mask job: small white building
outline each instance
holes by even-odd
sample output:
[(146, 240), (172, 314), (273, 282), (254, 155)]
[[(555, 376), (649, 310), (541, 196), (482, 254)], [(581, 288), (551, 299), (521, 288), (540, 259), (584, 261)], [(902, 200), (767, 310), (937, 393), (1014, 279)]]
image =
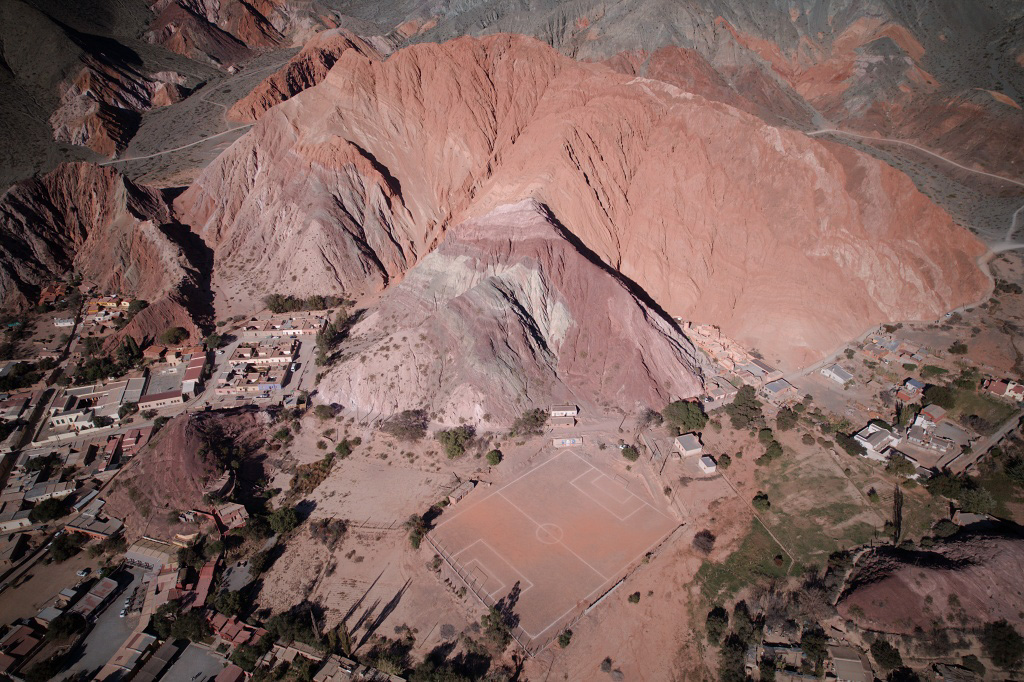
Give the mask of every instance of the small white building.
[(820, 373), (824, 376), (839, 384), (844, 385), (853, 379), (853, 375), (837, 364), (834, 364), (828, 367), (824, 367), (820, 369)]
[(550, 418), (563, 418), (568, 417), (575, 418), (579, 412), (579, 408), (575, 405), (556, 405), (551, 407), (550, 414)]
[(573, 436), (571, 437), (557, 438), (553, 439), (552, 444), (554, 448), (561, 448), (579, 446), (583, 445), (583, 436)]
[(74, 318), (54, 318), (54, 326), (60, 328), (75, 327), (75, 322)]
[(710, 455), (702, 455), (698, 461), (698, 465), (703, 472), (707, 474), (717, 473), (717, 463)]
[(688, 433), (676, 437), (673, 442), (673, 450), (683, 456), (692, 456), (701, 455), (703, 451), (703, 447), (698, 435), (694, 433)]

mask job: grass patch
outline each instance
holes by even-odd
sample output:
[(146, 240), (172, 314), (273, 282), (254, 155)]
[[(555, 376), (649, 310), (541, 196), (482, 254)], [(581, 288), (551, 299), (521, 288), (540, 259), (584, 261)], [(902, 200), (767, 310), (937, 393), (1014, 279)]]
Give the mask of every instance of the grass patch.
[[(781, 548), (756, 519), (752, 519), (750, 529), (738, 548), (721, 563), (705, 561), (697, 573), (697, 580), (701, 583), (704, 596), (711, 603), (732, 595), (741, 589), (762, 579), (779, 578), (785, 575), (791, 562)], [(778, 555), (782, 555), (782, 564), (777, 566), (774, 559)]]
[(955, 407), (949, 412), (956, 419), (963, 415), (976, 415), (984, 419), (997, 428), (1016, 413), (1016, 407), (1011, 404), (975, 391), (962, 390), (957, 392)]

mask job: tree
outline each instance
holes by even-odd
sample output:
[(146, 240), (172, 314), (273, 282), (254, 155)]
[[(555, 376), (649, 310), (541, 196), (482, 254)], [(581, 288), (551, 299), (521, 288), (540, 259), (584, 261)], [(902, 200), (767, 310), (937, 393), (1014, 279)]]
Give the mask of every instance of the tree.
[(228, 616), (241, 615), (246, 607), (246, 600), (244, 599), (241, 591), (232, 591), (224, 590), (219, 593), (214, 602), (214, 607), (216, 611)]
[(795, 427), (799, 419), (799, 415), (793, 410), (788, 407), (784, 407), (779, 412), (777, 416), (777, 428), (781, 431), (788, 431)]
[(956, 397), (954, 391), (948, 387), (932, 385), (925, 388), (923, 395), (925, 403), (935, 404), (948, 410), (954, 408), (956, 403)]
[(723, 452), (718, 459), (718, 468), (725, 470), (731, 466), (732, 458), (729, 454)]
[(450, 429), (441, 430), (436, 433), (435, 438), (442, 444), (449, 459), (454, 459), (462, 456), (465, 452), (467, 446), (475, 434), (473, 427), (468, 425), (463, 425)]
[(909, 460), (901, 455), (893, 454), (889, 459), (885, 469), (887, 472), (897, 476), (908, 477), (915, 473), (915, 467)]
[(32, 509), (29, 515), (31, 520), (38, 523), (45, 523), (60, 518), (66, 514), (66, 499), (50, 498), (36, 504)]
[(731, 423), (734, 429), (745, 429), (754, 424), (763, 422), (764, 417), (762, 408), (763, 404), (757, 399), (755, 389), (748, 385), (743, 385), (738, 391), (732, 403), (726, 406), (725, 410), (730, 417)]
[(705, 529), (696, 533), (692, 542), (695, 549), (699, 552), (705, 555), (709, 555), (713, 548), (715, 543), (716, 537), (710, 530)]
[(708, 641), (712, 644), (716, 645), (720, 643), (721, 637), (724, 633), (728, 625), (729, 616), (727, 610), (721, 606), (716, 605), (708, 614), (706, 618), (706, 630)]
[(403, 525), (409, 532), (409, 538), (411, 546), (415, 549), (419, 549), (422, 539), (429, 530), (429, 526), (426, 520), (420, 515), (413, 514), (409, 518)]
[(57, 563), (61, 563), (77, 554), (85, 542), (85, 538), (77, 533), (64, 533), (55, 539), (52, 544), (50, 551), (53, 560)]
[(179, 326), (175, 327), (171, 327), (164, 330), (159, 337), (162, 344), (169, 346), (177, 346), (189, 338), (189, 333), (185, 328)]
[(766, 465), (782, 456), (783, 452), (782, 446), (777, 441), (773, 440), (767, 446), (764, 454), (756, 459), (755, 462), (759, 465)]
[(953, 342), (948, 349), (948, 353), (955, 355), (965, 355), (968, 351), (968, 346), (964, 342), (960, 341)]
[(980, 635), (980, 640), (985, 652), (997, 666), (1003, 669), (1017, 669), (1024, 658), (1024, 639), (1016, 629), (1005, 620), (999, 620), (985, 625)]
[(559, 647), (564, 649), (570, 644), (572, 637), (573, 633), (571, 629), (567, 629), (560, 634), (558, 638), (558, 643)]
[(224, 338), (221, 334), (215, 332), (208, 335), (205, 339), (205, 346), (207, 350), (214, 350), (218, 348), (222, 345)]
[(903, 666), (903, 662), (899, 650), (882, 637), (878, 637), (871, 645), (870, 649), (873, 657), (880, 667), (887, 671), (896, 669)]
[(664, 421), (668, 424), (674, 435), (702, 430), (709, 420), (698, 401), (683, 401), (679, 400), (668, 404), (661, 413)]
[(501, 451), (497, 449), (491, 449), (486, 455), (486, 460), (490, 466), (496, 466), (503, 460), (503, 455)]
[(624, 458), (632, 462), (636, 462), (639, 458), (639, 452), (635, 446), (631, 445), (624, 445), (621, 449), (621, 453)]
[(323, 421), (331, 419), (335, 416), (334, 409), (331, 405), (319, 404), (314, 407), (313, 411), (314, 415), (320, 420)]
[(719, 682), (744, 682), (747, 678), (745, 671), (745, 659), (748, 643), (735, 634), (731, 634), (725, 640), (719, 654)]
[(497, 608), (492, 606), (487, 613), (481, 619), (481, 623), (484, 627), (484, 632), (487, 639), (490, 640), (498, 651), (504, 651), (507, 647), (511, 639), (511, 633), (505, 615)]
[(540, 408), (535, 408), (520, 415), (514, 422), (510, 430), (510, 434), (514, 436), (520, 436), (541, 435), (544, 431), (545, 426), (549, 416), (548, 412)]
[(117, 353), (118, 362), (124, 367), (130, 367), (135, 365), (143, 357), (141, 349), (133, 337), (129, 335), (122, 342), (118, 348)]
[(179, 615), (173, 622), (170, 633), (175, 639), (186, 639), (193, 642), (200, 642), (209, 637), (211, 633), (209, 625), (206, 620), (201, 614), (200, 610), (191, 610)]
[(984, 488), (980, 487), (976, 487), (962, 492), (958, 500), (963, 511), (981, 514), (989, 514), (993, 512), (996, 506), (996, 502), (992, 494)]
[(270, 525), (274, 532), (278, 534), (283, 534), (288, 532), (298, 526), (299, 522), (298, 516), (294, 507), (287, 506), (277, 510), (272, 513), (269, 518)]
[(138, 404), (134, 402), (124, 402), (120, 407), (118, 411), (118, 416), (122, 419), (129, 415), (133, 414), (138, 411)]
[(816, 624), (811, 627), (804, 628), (801, 637), (801, 648), (813, 665), (816, 671), (821, 666), (825, 658), (827, 651), (826, 647), (828, 639), (824, 631), (819, 625)]
[(56, 642), (63, 642), (69, 640), (77, 634), (84, 631), (88, 624), (84, 616), (77, 612), (73, 611), (66, 611), (52, 620), (50, 623), (46, 633), (46, 640)]
[(771, 504), (767, 494), (767, 493), (760, 491), (752, 498), (752, 504), (757, 511), (765, 512), (770, 508)]

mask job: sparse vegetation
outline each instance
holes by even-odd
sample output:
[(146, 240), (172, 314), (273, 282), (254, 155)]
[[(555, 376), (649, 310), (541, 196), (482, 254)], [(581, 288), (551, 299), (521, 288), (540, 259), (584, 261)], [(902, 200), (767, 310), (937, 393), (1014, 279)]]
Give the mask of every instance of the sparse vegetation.
[(626, 444), (621, 449), (621, 453), (624, 458), (632, 462), (638, 461), (640, 455), (638, 450), (635, 446)]
[(394, 415), (379, 427), (382, 432), (404, 441), (417, 441), (426, 436), (429, 420), (426, 410), (420, 409), (406, 410)]
[(168, 346), (178, 346), (189, 338), (189, 333), (184, 327), (177, 326), (165, 329), (159, 336), (159, 339), (162, 344)]
[(709, 420), (698, 401), (676, 401), (667, 405), (661, 413), (662, 418), (669, 428), (673, 435), (690, 432), (694, 432), (702, 430)]
[(441, 443), (444, 448), (446, 454), (449, 459), (454, 459), (464, 455), (467, 447), (475, 435), (475, 431), (472, 426), (467, 425), (463, 425), (458, 427), (438, 431), (435, 435), (436, 440)]
[(540, 408), (536, 408), (528, 411), (519, 416), (514, 422), (510, 430), (510, 435), (515, 436), (522, 436), (539, 435), (543, 434), (548, 418), (548, 412)]

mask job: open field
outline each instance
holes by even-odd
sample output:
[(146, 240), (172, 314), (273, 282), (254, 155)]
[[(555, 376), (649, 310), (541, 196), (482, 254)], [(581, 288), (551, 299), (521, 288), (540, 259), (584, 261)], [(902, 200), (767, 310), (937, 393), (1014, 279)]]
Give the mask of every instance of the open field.
[(434, 530), (429, 540), (458, 565), (474, 589), (489, 603), (504, 598), (511, 602), (522, 632), (538, 645), (557, 634), (566, 623), (601, 596), (677, 525), (637, 483), (607, 475), (574, 451), (563, 451), (494, 491), (481, 491)]

